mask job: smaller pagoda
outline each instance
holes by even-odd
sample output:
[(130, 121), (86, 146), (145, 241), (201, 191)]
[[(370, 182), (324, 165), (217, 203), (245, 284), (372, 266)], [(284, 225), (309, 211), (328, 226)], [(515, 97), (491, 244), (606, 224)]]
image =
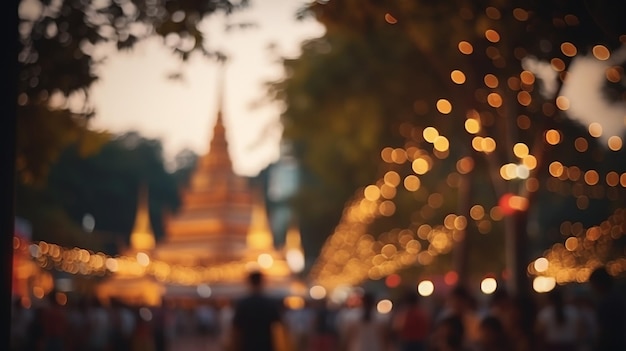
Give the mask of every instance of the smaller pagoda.
[(97, 297), (102, 301), (109, 301), (114, 298), (135, 305), (142, 305), (155, 306), (161, 304), (161, 298), (165, 290), (163, 284), (154, 279), (153, 275), (148, 274), (147, 270), (150, 264), (150, 258), (156, 246), (155, 236), (151, 225), (149, 212), (148, 191), (147, 186), (141, 186), (140, 188), (135, 220), (130, 237), (130, 245), (109, 269), (114, 273), (98, 285), (96, 292)]

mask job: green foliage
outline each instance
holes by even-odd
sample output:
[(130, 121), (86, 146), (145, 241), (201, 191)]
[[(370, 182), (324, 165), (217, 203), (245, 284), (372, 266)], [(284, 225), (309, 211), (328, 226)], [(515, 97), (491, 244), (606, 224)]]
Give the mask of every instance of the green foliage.
[[(61, 154), (58, 161), (51, 170), (46, 188), (38, 188), (21, 186), (18, 190), (17, 214), (30, 220), (34, 225), (34, 238), (69, 246), (81, 244), (91, 247), (96, 246), (111, 253), (128, 244), (128, 240), (134, 223), (140, 186), (148, 186), (150, 213), (153, 228), (157, 237), (163, 236), (163, 216), (166, 211), (176, 211), (179, 205), (178, 188), (186, 181), (185, 176), (195, 164), (195, 155), (187, 155), (188, 162), (181, 164), (179, 169), (172, 173), (166, 171), (163, 160), (161, 143), (157, 140), (145, 139), (133, 131), (115, 138), (103, 145), (98, 153), (87, 157), (81, 156), (79, 146), (75, 143)], [(95, 227), (92, 233), (85, 232), (81, 227), (82, 220), (87, 213), (95, 217)]]
[(50, 97), (59, 93), (65, 97), (78, 92), (87, 97), (88, 88), (97, 78), (91, 67), (96, 61), (106, 59), (95, 54), (95, 46), (106, 43), (116, 43), (119, 49), (131, 49), (136, 42), (150, 35), (173, 36), (180, 38), (180, 42), (191, 42), (193, 45), (181, 44), (170, 48), (185, 60), (191, 51), (200, 51), (208, 55), (220, 56), (205, 47), (204, 39), (198, 27), (201, 20), (207, 16), (216, 12), (230, 13), (247, 5), (247, 0), (236, 1), (220, 0), (182, 0), (178, 1), (118, 0), (92, 1), (74, 0), (21, 0), (19, 10), (19, 37), (18, 58), (20, 69), (18, 84), (18, 144), (17, 151), (19, 179), (23, 181), (44, 181), (50, 166), (66, 146), (77, 141), (87, 141), (86, 149), (93, 149), (92, 138), (76, 138), (76, 134), (88, 134), (88, 120), (95, 113), (86, 104), (81, 111), (71, 111), (66, 104), (54, 110), (49, 106)]

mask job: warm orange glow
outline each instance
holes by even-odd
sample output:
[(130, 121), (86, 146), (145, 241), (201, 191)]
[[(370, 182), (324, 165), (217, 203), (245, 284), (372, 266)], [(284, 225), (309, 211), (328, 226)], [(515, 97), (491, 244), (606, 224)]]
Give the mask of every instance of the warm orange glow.
[(479, 132), (480, 130), (480, 124), (478, 120), (469, 118), (465, 122), (465, 128), (467, 132), (471, 134), (475, 134)]
[(520, 211), (525, 211), (528, 207), (528, 199), (524, 197), (515, 195), (514, 195), (509, 198), (508, 203), (508, 204), (512, 209)]
[(466, 55), (468, 55), (472, 54), (473, 50), (473, 46), (468, 42), (466, 41), (462, 41), (458, 43), (458, 48), (460, 52)]
[(578, 239), (575, 237), (569, 237), (565, 242), (565, 248), (569, 251), (574, 251), (577, 249), (578, 245)]
[(520, 90), (520, 82), (519, 78), (515, 77), (509, 77), (507, 80), (507, 85), (511, 91), (516, 91)]
[(384, 176), (384, 182), (389, 185), (395, 187), (400, 183), (400, 176), (397, 172), (393, 171), (388, 171)]
[(537, 160), (535, 156), (531, 155), (528, 155), (522, 158), (522, 164), (528, 168), (530, 170), (532, 170), (536, 168), (537, 166)]
[(527, 11), (521, 8), (515, 8), (513, 11), (513, 15), (516, 20), (521, 21), (527, 21), (529, 16)]
[(373, 185), (370, 185), (365, 188), (364, 192), (364, 196), (367, 200), (371, 201), (375, 201), (379, 199), (380, 195), (380, 190), (377, 186)]
[(404, 180), (404, 184), (405, 188), (409, 191), (414, 191), (418, 190), (421, 184), (420, 180), (417, 176), (413, 175), (408, 175)]
[(603, 128), (602, 127), (599, 123), (595, 122), (592, 122), (588, 127), (589, 134), (593, 137), (595, 137), (597, 138), (601, 136), (603, 132)]
[(486, 8), (485, 12), (487, 16), (488, 17), (493, 20), (498, 20), (501, 18), (501, 14), (499, 10), (495, 7), (491, 6)]
[(435, 139), (439, 136), (439, 133), (437, 129), (433, 127), (426, 127), (423, 131), (422, 133), (425, 141), (430, 142), (428, 143), (433, 143)]
[(576, 150), (580, 152), (584, 152), (587, 151), (588, 147), (588, 143), (586, 139), (582, 137), (578, 137), (575, 141), (574, 145), (575, 145)]
[(391, 216), (395, 213), (396, 209), (396, 205), (391, 201), (389, 200), (385, 200), (387, 201), (382, 202), (379, 207), (380, 214), (384, 216)]
[(528, 106), (531, 104), (532, 100), (532, 98), (529, 92), (525, 91), (521, 91), (517, 94), (517, 98), (518, 102), (519, 103), (523, 106)]
[(622, 147), (622, 141), (621, 137), (617, 136), (611, 136), (608, 140), (608, 147), (613, 151), (619, 151)]
[(434, 147), (437, 151), (443, 152), (448, 150), (449, 148), (449, 142), (447, 138), (443, 136), (439, 136), (437, 137), (436, 137), (433, 143)]
[(485, 213), (483, 206), (479, 205), (475, 205), (471, 207), (470, 212), (470, 217), (475, 220), (480, 220), (484, 217)]
[(407, 155), (405, 150), (400, 148), (396, 148), (392, 150), (391, 155), (391, 159), (394, 163), (399, 164), (403, 164), (407, 159)]
[(599, 181), (599, 175), (597, 171), (593, 170), (588, 170), (590, 171), (585, 172), (584, 177), (585, 182), (589, 185), (596, 185)]
[(412, 168), (416, 174), (422, 175), (429, 171), (429, 162), (424, 158), (418, 158), (413, 161), (412, 166)]
[(500, 171), (500, 175), (502, 179), (507, 180), (515, 179), (517, 176), (517, 165), (512, 163), (509, 163), (502, 166), (501, 165)]
[(551, 129), (547, 131), (546, 130), (545, 136), (546, 142), (551, 145), (555, 145), (561, 142), (561, 136), (560, 134), (557, 130)]
[(456, 165), (457, 171), (461, 174), (466, 174), (472, 171), (474, 167), (474, 159), (469, 156), (467, 156), (457, 161)]
[(487, 153), (493, 152), (496, 148), (496, 143), (494, 139), (490, 137), (486, 137), (482, 139), (481, 146), (483, 151)]
[(484, 76), (484, 82), (487, 87), (492, 88), (497, 88), (499, 84), (498, 79), (495, 75), (492, 74), (488, 74)]
[(594, 56), (596, 59), (604, 61), (609, 59), (610, 57), (610, 52), (607, 47), (606, 47), (602, 45), (597, 45), (593, 47), (592, 52)]
[(477, 151), (483, 151), (482, 146), (482, 142), (483, 138), (479, 136), (477, 136), (472, 139), (472, 147)]
[(534, 84), (535, 80), (535, 77), (533, 73), (525, 70), (526, 71), (522, 71), (520, 75), (520, 79), (523, 84), (530, 85)]
[(383, 198), (388, 199), (393, 199), (396, 195), (396, 189), (395, 187), (388, 184), (383, 184), (380, 189), (380, 193)]
[(606, 181), (607, 185), (614, 187), (618, 185), (619, 183), (619, 175), (617, 172), (613, 171), (610, 172), (606, 174)]
[(549, 266), (549, 262), (546, 258), (542, 257), (539, 258), (535, 260), (533, 265), (535, 270), (540, 273), (545, 271), (547, 270)]
[(569, 166), (571, 167), (567, 168), (567, 174), (569, 179), (573, 181), (577, 181), (580, 178), (581, 174), (581, 169), (576, 166)]
[(622, 72), (621, 68), (615, 67), (609, 67), (605, 72), (606, 79), (611, 82), (614, 83), (619, 83), (622, 78)]
[(381, 158), (384, 162), (388, 163), (392, 163), (391, 155), (393, 151), (393, 148), (389, 147), (385, 147), (382, 151), (381, 149)]
[(572, 43), (568, 42), (565, 42), (561, 44), (561, 51), (565, 56), (572, 57), (576, 55), (577, 53), (577, 49)]
[(499, 42), (500, 40), (500, 36), (498, 32), (492, 29), (489, 29), (485, 31), (485, 38), (489, 41), (493, 43)]
[(444, 99), (439, 99), (437, 102), (436, 106), (438, 111), (443, 114), (449, 114), (452, 110), (452, 105), (448, 100)]
[(564, 111), (568, 110), (570, 106), (570, 102), (569, 99), (564, 96), (558, 96), (556, 99), (556, 105), (559, 109)]
[(559, 58), (554, 58), (550, 61), (553, 69), (558, 72), (561, 72), (565, 70), (565, 64), (563, 60)]
[(549, 170), (550, 174), (554, 177), (559, 177), (563, 174), (564, 170), (564, 169), (563, 165), (559, 162), (557, 161), (553, 161), (549, 166)]
[(487, 98), (488, 104), (493, 107), (497, 108), (502, 106), (503, 100), (502, 102), (502, 97), (497, 93), (490, 93)]
[(586, 238), (591, 241), (594, 241), (601, 237), (601, 233), (598, 227), (592, 227), (586, 230)]
[(455, 71), (452, 71), (450, 76), (452, 81), (457, 84), (461, 84), (465, 83), (466, 79), (465, 75), (462, 71), (458, 70), (453, 70)]
[(519, 158), (523, 158), (529, 154), (529, 149), (527, 145), (523, 143), (516, 143), (513, 148), (513, 151), (515, 155)]

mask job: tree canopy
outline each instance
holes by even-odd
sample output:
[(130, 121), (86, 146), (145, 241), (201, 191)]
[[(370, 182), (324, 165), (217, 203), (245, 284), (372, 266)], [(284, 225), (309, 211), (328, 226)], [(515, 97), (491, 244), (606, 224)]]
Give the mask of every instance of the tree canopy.
[(81, 151), (86, 155), (95, 150), (106, 140), (106, 136), (88, 130), (88, 121), (96, 112), (87, 103), (81, 108), (70, 108), (68, 101), (69, 96), (78, 94), (78, 99), (88, 102), (88, 88), (97, 78), (92, 69), (93, 64), (107, 58), (98, 56), (95, 49), (104, 43), (115, 43), (119, 49), (131, 49), (138, 40), (153, 35), (171, 38), (172, 49), (186, 59), (191, 52), (200, 51), (208, 55), (220, 56), (209, 48), (198, 25), (205, 17), (217, 12), (230, 13), (246, 6), (248, 1), (210, 0), (184, 0), (178, 1), (154, 0), (104, 0), (100, 1), (66, 0), (21, 0), (19, 7), (19, 66), (17, 127), (18, 131), (17, 168), (21, 182), (39, 182), (44, 180), (51, 164), (67, 145), (76, 142), (83, 144)]
[(175, 171), (170, 172), (166, 170), (160, 141), (145, 138), (135, 132), (128, 132), (105, 143), (97, 153), (87, 157), (81, 155), (78, 144), (74, 143), (62, 153), (51, 169), (46, 188), (23, 185), (18, 186), (16, 214), (33, 222), (33, 239), (43, 240), (69, 247), (76, 246), (102, 250), (112, 254), (127, 245), (135, 219), (140, 187), (145, 187), (148, 192), (150, 217), (156, 238), (163, 236), (163, 215), (177, 211), (179, 204), (179, 189), (185, 185), (198, 157), (190, 151), (181, 152)]
[[(616, 186), (615, 177), (623, 173), (622, 130), (604, 129), (605, 139), (592, 130), (595, 126), (572, 117), (575, 103), (564, 91), (567, 76), (576, 77), (575, 64), (588, 57), (605, 65), (600, 92), (606, 104), (620, 109), (624, 101), (623, 60), (619, 61), (619, 51), (626, 41), (626, 28), (616, 18), (620, 5), (579, 1), (415, 1), (387, 2), (373, 1), (336, 1), (312, 3), (304, 12), (315, 16), (328, 29), (323, 36), (304, 43), (301, 56), (284, 62), (287, 78), (271, 85), (273, 95), (287, 105), (283, 115), (285, 137), (294, 143), (296, 154), (314, 184), (301, 190), (301, 216), (331, 226), (328, 214), (346, 206), (334, 234), (344, 234), (326, 242), (316, 274), (350, 280), (358, 270), (365, 274), (357, 279), (382, 276), (396, 270), (391, 247), (404, 252), (408, 238), (400, 240), (403, 227), (422, 248), (419, 266), (428, 266), (433, 257), (449, 253), (465, 237), (478, 242), (504, 245), (502, 232), (512, 232), (513, 246), (521, 248), (534, 239), (529, 250), (536, 254), (564, 235), (562, 223), (567, 220), (590, 226), (602, 221), (620, 204), (622, 189)], [(420, 236), (420, 228), (447, 228), (448, 213), (463, 218), (468, 223), (450, 231), (447, 238), (430, 231)], [(479, 272), (503, 270), (505, 257), (494, 256), (492, 261), (472, 260), (474, 266), (486, 262)], [(517, 272), (525, 276), (529, 251), (514, 253)], [(369, 184), (375, 187), (377, 196), (367, 193)], [(356, 252), (361, 239), (366, 249)], [(377, 261), (364, 267), (359, 261)], [(361, 231), (360, 239), (349, 235)], [(538, 66), (548, 68), (549, 77)]]

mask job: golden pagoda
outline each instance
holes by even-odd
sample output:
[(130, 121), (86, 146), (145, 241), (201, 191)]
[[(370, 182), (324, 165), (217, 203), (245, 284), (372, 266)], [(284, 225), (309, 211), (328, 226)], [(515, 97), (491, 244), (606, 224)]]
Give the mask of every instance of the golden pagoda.
[(165, 217), (165, 239), (158, 246), (155, 253), (159, 260), (184, 265), (195, 265), (206, 266), (227, 261), (235, 260), (241, 257), (246, 248), (246, 236), (250, 222), (251, 195), (247, 179), (237, 175), (233, 172), (224, 125), (221, 107), (218, 112), (209, 151), (200, 158), (190, 180), (190, 186), (181, 193), (182, 206), (176, 215)]
[(131, 245), (124, 258), (116, 259), (115, 264), (120, 266), (113, 278), (105, 282), (99, 290), (100, 295), (113, 295), (120, 283), (134, 287), (134, 291), (124, 290), (123, 294), (135, 294), (134, 301), (138, 301), (142, 290), (152, 298), (158, 295), (160, 304), (163, 299), (175, 300), (180, 299), (186, 300), (214, 296), (234, 297), (247, 292), (246, 275), (251, 270), (260, 270), (268, 276), (268, 290), (280, 295), (300, 294), (303, 286), (295, 282), (283, 251), (275, 250), (263, 193), (253, 188), (247, 179), (234, 173), (228, 147), (222, 112), (221, 95), (208, 152), (200, 157), (191, 176), (189, 186), (181, 192), (181, 208), (173, 215), (164, 217), (165, 235), (159, 242), (155, 242), (147, 209), (147, 196), (142, 195), (133, 232), (130, 239)]
[(139, 195), (134, 225), (130, 237), (130, 245), (115, 262), (111, 268), (115, 273), (99, 284), (96, 290), (96, 294), (101, 301), (109, 301), (113, 298), (121, 299), (128, 303), (139, 305), (148, 305), (152, 306), (161, 304), (161, 298), (165, 290), (163, 284), (147, 273), (150, 262), (150, 257), (156, 245), (155, 237), (150, 220), (147, 186), (140, 186)]
[(189, 188), (182, 192), (182, 207), (176, 214), (165, 219), (165, 236), (163, 241), (157, 244), (152, 257), (157, 261), (166, 263), (170, 266), (205, 268), (204, 276), (217, 278), (195, 281), (189, 277), (189, 283), (171, 280), (167, 282), (165, 297), (175, 299), (180, 296), (186, 298), (196, 295), (200, 285), (211, 287), (212, 294), (234, 296), (245, 292), (247, 288), (245, 278), (248, 271), (258, 269), (267, 274), (270, 288), (277, 292), (288, 293), (291, 273), (283, 254), (274, 248), (272, 231), (269, 225), (268, 216), (263, 195), (249, 183), (248, 179), (235, 174), (233, 170), (224, 128), (221, 109), (219, 108), (209, 151), (200, 158), (191, 178)]

